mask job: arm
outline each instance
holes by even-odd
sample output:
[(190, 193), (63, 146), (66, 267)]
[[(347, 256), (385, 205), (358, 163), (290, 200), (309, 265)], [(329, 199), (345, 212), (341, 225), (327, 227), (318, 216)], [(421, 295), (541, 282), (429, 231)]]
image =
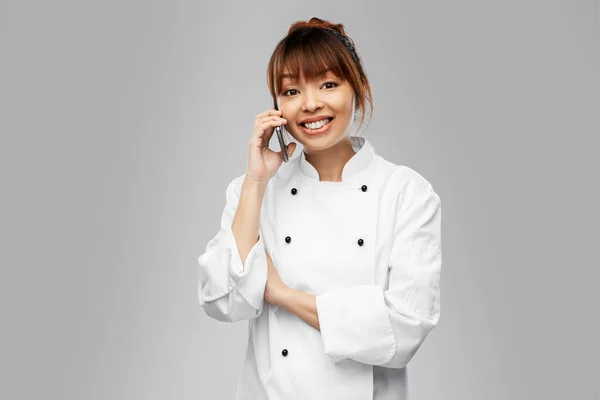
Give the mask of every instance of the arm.
[(281, 279), (277, 271), (269, 254), (266, 254), (268, 269), (268, 276), (265, 291), (264, 301), (276, 306), (281, 307), (294, 314), (315, 328), (320, 330), (316, 306), (316, 299), (314, 295), (299, 290), (293, 289), (286, 285)]
[[(241, 190), (238, 207), (231, 227), (240, 255), (242, 266), (243, 267), (247, 256), (260, 239), (259, 232), (260, 212), (266, 188), (266, 184), (258, 183), (244, 179)], [(245, 272), (243, 268), (240, 272)]]
[(323, 294), (316, 297), (316, 304), (325, 352), (335, 362), (348, 358), (364, 363), (392, 368), (402, 368), (406, 366), (430, 332), (438, 324), (440, 313), (440, 299), (439, 280), (441, 269), (441, 200), (428, 182), (418, 175), (411, 174), (411, 178), (403, 186), (398, 203), (392, 250), (390, 258), (389, 289), (383, 290), (379, 285), (365, 285)]
[(203, 254), (198, 257), (198, 299), (206, 314), (217, 320), (225, 322), (234, 322), (259, 316), (262, 311), (264, 290), (267, 278), (267, 266), (265, 249), (263, 240), (259, 233), (260, 210), (265, 191), (267, 186), (247, 181), (244, 175), (234, 179), (228, 186), (226, 192), (226, 204), (222, 215), (220, 231), (209, 242)]
[(283, 291), (276, 304), (277, 305), (296, 315), (306, 322), (314, 327), (315, 329), (320, 330), (319, 322), (316, 303), (316, 297), (309, 293), (286, 287)]

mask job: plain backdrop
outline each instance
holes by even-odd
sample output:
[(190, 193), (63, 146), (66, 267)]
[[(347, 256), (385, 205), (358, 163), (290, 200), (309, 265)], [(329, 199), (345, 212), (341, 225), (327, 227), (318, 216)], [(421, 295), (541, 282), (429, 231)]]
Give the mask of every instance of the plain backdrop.
[(413, 168), (429, 180), (442, 199), (443, 261), (441, 284), (441, 321), (408, 366), (411, 400), (591, 400), (600, 398), (598, 215), (598, 135), (600, 131), (600, 4), (596, 1), (382, 1), (224, 2), (132, 0), (76, 1), (0, 2), (0, 47), (2, 286), (0, 398), (76, 400), (233, 399), (246, 347), (247, 323), (221, 323), (207, 317), (197, 302), (196, 261), (219, 227), (228, 182), (246, 170), (247, 147), (256, 115), (272, 106), (265, 77), (268, 58), (292, 22), (315, 16), (344, 24), (356, 45), (372, 85), (375, 112), (364, 134), (384, 159)]

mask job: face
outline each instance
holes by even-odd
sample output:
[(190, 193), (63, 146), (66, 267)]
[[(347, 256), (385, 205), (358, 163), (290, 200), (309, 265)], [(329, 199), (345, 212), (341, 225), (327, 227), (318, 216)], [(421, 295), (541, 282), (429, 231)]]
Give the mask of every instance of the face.
[[(325, 75), (310, 83), (306, 82), (303, 77), (296, 79), (283, 76), (281, 92), (278, 97), (278, 104), (283, 116), (287, 121), (285, 128), (290, 134), (306, 148), (321, 150), (332, 146), (346, 138), (352, 125), (355, 111), (355, 98), (354, 91), (349, 82), (343, 81), (328, 70)], [(322, 119), (327, 118), (324, 126)], [(304, 122), (309, 120), (307, 127)], [(316, 122), (309, 122), (316, 119)]]

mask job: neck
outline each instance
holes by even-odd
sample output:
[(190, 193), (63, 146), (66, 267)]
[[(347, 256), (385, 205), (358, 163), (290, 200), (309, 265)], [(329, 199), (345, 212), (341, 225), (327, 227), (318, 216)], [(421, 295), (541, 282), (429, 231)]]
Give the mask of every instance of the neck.
[(341, 182), (343, 169), (346, 163), (356, 154), (353, 148), (349, 136), (329, 148), (322, 150), (304, 149), (306, 159), (318, 172), (320, 181)]

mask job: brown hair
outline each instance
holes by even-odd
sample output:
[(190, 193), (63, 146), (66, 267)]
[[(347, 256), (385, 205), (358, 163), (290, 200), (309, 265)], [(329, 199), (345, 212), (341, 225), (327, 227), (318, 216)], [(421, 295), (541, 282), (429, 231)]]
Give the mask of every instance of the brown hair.
[(356, 103), (362, 112), (359, 127), (363, 124), (368, 103), (370, 110), (369, 118), (372, 114), (373, 106), (371, 88), (360, 59), (355, 49), (353, 40), (346, 35), (343, 24), (337, 24), (314, 17), (307, 21), (297, 21), (290, 26), (288, 33), (277, 45), (269, 61), (267, 69), (267, 83), (275, 105), (277, 100), (277, 94), (281, 91), (282, 75), (285, 71), (298, 77), (302, 75), (307, 82), (313, 82), (326, 68), (341, 79), (348, 81), (354, 90)]

